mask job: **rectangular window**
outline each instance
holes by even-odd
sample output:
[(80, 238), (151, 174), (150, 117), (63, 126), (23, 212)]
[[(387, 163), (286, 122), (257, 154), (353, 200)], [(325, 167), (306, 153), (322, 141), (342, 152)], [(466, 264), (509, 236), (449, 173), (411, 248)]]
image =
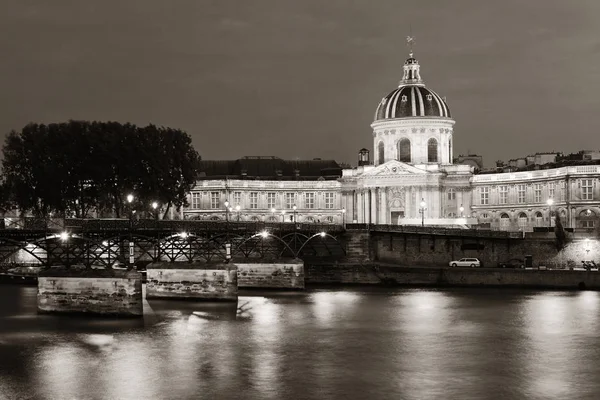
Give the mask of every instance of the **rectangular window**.
[(220, 193), (218, 192), (211, 192), (211, 209), (218, 209), (220, 206)]
[(325, 208), (328, 209), (333, 209), (334, 207), (334, 193), (328, 192), (326, 193), (325, 194)]
[(592, 179), (582, 179), (581, 182), (581, 196), (582, 200), (593, 200), (593, 183)]
[(499, 204), (508, 204), (508, 186), (506, 185), (503, 185), (499, 186)]
[(241, 201), (241, 192), (237, 191), (233, 193), (233, 202), (230, 206), (234, 208), (238, 205), (242, 206)]
[(566, 186), (564, 181), (560, 182), (560, 197), (561, 201), (565, 201), (566, 195)]
[(542, 189), (541, 184), (535, 184), (534, 187), (534, 202), (537, 203), (541, 203), (542, 201)]
[(285, 198), (286, 202), (285, 203), (286, 209), (292, 209), (296, 202), (295, 201), (295, 193), (285, 193)]
[(449, 200), (455, 200), (456, 196), (456, 193), (454, 189), (452, 188), (450, 189), (449, 189), (447, 193), (448, 199)]
[(481, 193), (480, 191), (481, 197), (481, 205), (488, 205), (489, 203), (489, 187), (481, 187)]
[(550, 182), (548, 185), (548, 198), (551, 199), (555, 200), (555, 184), (554, 182)]
[(258, 207), (258, 193), (256, 192), (251, 192), (250, 195), (250, 209), (257, 209)]
[(525, 203), (526, 201), (526, 185), (522, 184), (518, 185), (517, 186), (517, 202), (520, 203)]
[(305, 208), (310, 209), (314, 209), (315, 207), (315, 193), (314, 193), (309, 192), (305, 194)]
[(268, 193), (267, 194), (267, 208), (270, 210), (276, 208), (276, 193), (270, 192)]
[(193, 192), (192, 195), (192, 200), (191, 205), (193, 209), (200, 209), (201, 207), (201, 193), (199, 192)]

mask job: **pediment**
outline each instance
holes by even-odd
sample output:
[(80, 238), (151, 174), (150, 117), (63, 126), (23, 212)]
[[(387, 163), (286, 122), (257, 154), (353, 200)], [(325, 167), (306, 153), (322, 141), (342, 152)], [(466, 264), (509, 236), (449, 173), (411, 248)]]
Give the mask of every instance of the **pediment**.
[(364, 173), (362, 177), (387, 176), (410, 175), (421, 175), (428, 174), (428, 172), (408, 164), (395, 160), (391, 160), (374, 168), (369, 171)]

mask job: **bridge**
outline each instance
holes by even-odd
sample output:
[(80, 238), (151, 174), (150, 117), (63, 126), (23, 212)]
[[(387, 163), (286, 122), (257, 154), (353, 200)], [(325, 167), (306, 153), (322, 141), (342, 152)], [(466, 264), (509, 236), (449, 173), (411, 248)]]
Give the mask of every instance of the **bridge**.
[(34, 264), (46, 267), (53, 265), (99, 267), (125, 266), (130, 268), (158, 261), (179, 262), (225, 262), (245, 260), (244, 262), (275, 260), (282, 258), (339, 258), (345, 255), (345, 246), (337, 237), (344, 232), (343, 226), (326, 224), (312, 224), (171, 220), (113, 219), (50, 219), (20, 218), (6, 222), (0, 229), (0, 264)]

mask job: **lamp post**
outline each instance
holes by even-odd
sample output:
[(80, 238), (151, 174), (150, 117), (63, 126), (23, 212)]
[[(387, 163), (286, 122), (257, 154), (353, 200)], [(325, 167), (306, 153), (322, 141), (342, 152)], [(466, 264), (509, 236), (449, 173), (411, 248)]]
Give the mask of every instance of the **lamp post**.
[(276, 220), (274, 216), (276, 211), (276, 210), (273, 206), (271, 209), (272, 216), (271, 220), (274, 222), (276, 222)]
[(426, 204), (423, 198), (422, 197), (422, 201), (420, 203), (419, 213), (421, 214), (422, 224), (423, 227), (424, 225), (424, 214), (427, 208), (426, 209)]
[(548, 227), (550, 228), (552, 225), (552, 206), (554, 202), (552, 198), (549, 198), (546, 203), (549, 207), (549, 223)]
[(464, 208), (462, 204), (461, 205), (459, 209), (460, 213), (460, 217), (463, 218), (464, 214), (463, 215), (464, 211)]
[(281, 211), (282, 219), (282, 223), (285, 222), (285, 210), (283, 210)]
[(345, 230), (345, 219), (346, 209), (344, 208), (342, 208), (341, 212), (342, 212), (343, 227)]
[(297, 206), (295, 205), (293, 205), (293, 221), (295, 225), (296, 222), (296, 218)]
[(237, 216), (237, 220), (239, 223), (240, 219), (240, 212), (241, 208), (240, 205), (236, 205), (235, 210), (236, 208)]
[(133, 194), (128, 194), (126, 197), (129, 206), (129, 258), (128, 269), (132, 269), (134, 265), (134, 250), (133, 233), (132, 235), (133, 227), (133, 221), (134, 215), (136, 211), (132, 205), (135, 198)]
[(225, 256), (227, 264), (230, 260), (231, 258), (231, 244), (229, 240), (229, 215), (232, 210), (232, 206), (231, 208), (228, 200), (227, 199), (224, 203), (225, 207), (226, 219), (226, 232), (225, 251), (226, 255)]
[(151, 206), (153, 210), (154, 216), (155, 219), (158, 220), (158, 202), (155, 201), (151, 203)]
[(230, 210), (229, 206), (229, 202), (227, 199), (224, 203), (225, 207), (226, 217), (226, 221), (228, 224), (229, 220), (229, 210)]

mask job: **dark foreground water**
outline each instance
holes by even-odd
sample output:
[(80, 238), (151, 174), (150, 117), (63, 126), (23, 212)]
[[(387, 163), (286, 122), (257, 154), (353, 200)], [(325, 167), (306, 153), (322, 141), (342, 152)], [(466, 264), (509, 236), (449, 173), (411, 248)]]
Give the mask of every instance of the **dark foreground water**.
[(238, 304), (216, 304), (156, 301), (147, 302), (143, 320), (109, 320), (36, 315), (36, 288), (0, 285), (0, 399), (419, 399), (600, 399), (600, 295), (596, 292), (546, 292), (467, 289), (445, 290), (359, 289), (310, 290), (304, 293), (253, 294), (240, 297)]

